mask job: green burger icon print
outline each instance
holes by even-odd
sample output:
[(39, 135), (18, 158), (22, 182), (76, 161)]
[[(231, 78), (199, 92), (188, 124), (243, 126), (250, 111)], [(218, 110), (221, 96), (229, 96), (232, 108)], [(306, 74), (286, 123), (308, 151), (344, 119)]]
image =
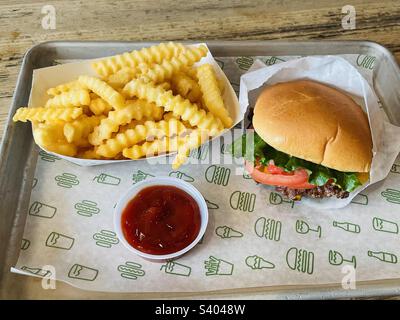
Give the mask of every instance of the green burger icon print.
[(61, 158), (59, 158), (59, 157), (48, 153), (42, 150), (40, 152), (39, 150), (39, 155), (41, 159), (42, 160), (48, 162), (55, 162), (57, 160), (61, 160)]
[(288, 267), (292, 270), (297, 271), (301, 273), (306, 273), (310, 275), (313, 274), (314, 268), (314, 253), (310, 251), (304, 250), (306, 249), (300, 249), (295, 247), (291, 247), (287, 252), (286, 256), (286, 260)]
[(250, 68), (254, 61), (255, 60), (251, 57), (244, 56), (236, 59), (236, 62), (239, 68), (246, 71)]
[(257, 236), (269, 240), (279, 241), (281, 236), (282, 225), (281, 221), (272, 219), (270, 218), (261, 217), (256, 220), (254, 227), (255, 232)]
[(400, 190), (398, 190), (389, 188), (382, 192), (381, 193), (381, 194), (388, 202), (396, 204), (400, 204)]
[(207, 182), (216, 184), (217, 185), (227, 186), (230, 177), (231, 171), (229, 168), (226, 168), (222, 166), (212, 165), (206, 169), (205, 174), (205, 178)]
[(254, 193), (244, 192), (237, 190), (232, 193), (230, 197), (230, 204), (231, 208), (235, 210), (239, 210), (245, 212), (253, 212), (255, 207), (256, 196)]

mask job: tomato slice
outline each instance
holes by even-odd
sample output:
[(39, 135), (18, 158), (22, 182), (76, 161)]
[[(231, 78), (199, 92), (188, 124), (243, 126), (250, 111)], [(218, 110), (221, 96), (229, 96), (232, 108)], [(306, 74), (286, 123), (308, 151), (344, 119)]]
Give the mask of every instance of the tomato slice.
[[(315, 186), (308, 183), (308, 172), (304, 169), (297, 169), (292, 172), (288, 173), (278, 173), (279, 170), (272, 169), (272, 173), (267, 166), (266, 170), (262, 171), (260, 166), (254, 167), (252, 163), (246, 161), (244, 166), (254, 180), (260, 183), (269, 185), (278, 186), (283, 186), (295, 189), (299, 189), (314, 188)], [(276, 174), (272, 174), (275, 170)]]

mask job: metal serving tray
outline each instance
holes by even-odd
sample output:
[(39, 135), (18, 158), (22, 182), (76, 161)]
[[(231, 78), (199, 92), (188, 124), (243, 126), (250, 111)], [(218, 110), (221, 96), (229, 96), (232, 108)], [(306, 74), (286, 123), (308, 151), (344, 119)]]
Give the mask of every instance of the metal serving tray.
[[(169, 294), (163, 293), (127, 294), (92, 292), (81, 290), (60, 282), (55, 290), (42, 290), (40, 279), (13, 274), (9, 270), (17, 260), (26, 217), (31, 188), (37, 159), (38, 150), (33, 141), (30, 127), (20, 123), (13, 123), (11, 117), (17, 107), (28, 104), (33, 69), (45, 67), (53, 65), (55, 60), (66, 59), (90, 59), (136, 49), (153, 44), (149, 42), (117, 42), (113, 41), (99, 42), (56, 41), (39, 44), (30, 49), (24, 57), (0, 149), (0, 272), (0, 298), (62, 298), (66, 299), (71, 298), (146, 298), (262, 298), (299, 299), (360, 297), (392, 295), (400, 295), (400, 279), (359, 283), (356, 290), (344, 290), (337, 286), (290, 286), (266, 288), (253, 288), (220, 292)], [(374, 87), (392, 124), (400, 125), (400, 70), (392, 54), (384, 47), (376, 43), (367, 41), (217, 41), (209, 41), (208, 44), (215, 57), (231, 56), (257, 56), (347, 54), (375, 55)]]

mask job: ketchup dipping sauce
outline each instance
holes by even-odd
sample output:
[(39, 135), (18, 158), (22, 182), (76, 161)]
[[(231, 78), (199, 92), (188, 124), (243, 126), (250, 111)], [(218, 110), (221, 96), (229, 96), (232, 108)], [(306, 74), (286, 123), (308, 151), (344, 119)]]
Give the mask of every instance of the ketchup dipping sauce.
[(152, 185), (141, 190), (130, 200), (122, 211), (121, 220), (121, 224), (122, 232), (127, 242), (134, 248), (144, 253), (155, 255), (164, 255), (178, 252), (191, 244), (197, 237), (200, 231), (201, 223), (201, 216), (199, 206), (195, 199), (187, 192), (177, 187), (170, 185)]

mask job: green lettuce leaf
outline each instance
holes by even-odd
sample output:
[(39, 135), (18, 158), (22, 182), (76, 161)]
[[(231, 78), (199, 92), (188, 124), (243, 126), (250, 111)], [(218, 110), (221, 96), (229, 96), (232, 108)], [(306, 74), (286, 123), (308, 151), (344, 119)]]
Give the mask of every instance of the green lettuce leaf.
[(342, 172), (335, 170), (301, 159), (291, 156), (275, 149), (262, 140), (260, 136), (255, 132), (251, 132), (243, 135), (232, 143), (229, 148), (234, 157), (238, 158), (243, 157), (245, 160), (253, 162), (257, 159), (262, 165), (267, 165), (270, 160), (274, 161), (275, 165), (280, 167), (289, 172), (301, 168), (306, 169), (309, 174), (309, 183), (319, 186), (324, 186), (330, 179), (336, 185), (346, 191), (350, 192), (362, 185), (358, 178), (356, 173)]

